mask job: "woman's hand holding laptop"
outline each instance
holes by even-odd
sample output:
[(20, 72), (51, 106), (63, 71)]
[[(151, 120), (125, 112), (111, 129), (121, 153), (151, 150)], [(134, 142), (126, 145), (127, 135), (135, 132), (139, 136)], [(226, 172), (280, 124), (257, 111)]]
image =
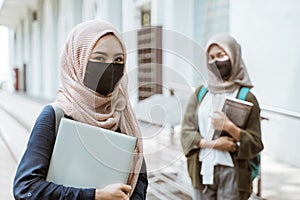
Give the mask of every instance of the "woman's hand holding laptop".
[(128, 195), (131, 191), (131, 187), (130, 185), (122, 184), (112, 184), (107, 186), (102, 189), (97, 189), (96, 191), (95, 200), (118, 200), (122, 199), (126, 200), (130, 198), (129, 197)]

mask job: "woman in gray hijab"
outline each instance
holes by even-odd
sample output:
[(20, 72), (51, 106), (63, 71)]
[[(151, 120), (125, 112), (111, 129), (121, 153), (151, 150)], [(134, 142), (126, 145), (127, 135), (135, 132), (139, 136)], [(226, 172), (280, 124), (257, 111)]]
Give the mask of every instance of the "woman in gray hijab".
[[(207, 85), (203, 85), (199, 86), (191, 97), (189, 101), (182, 125), (181, 143), (185, 154), (187, 158), (188, 170), (194, 189), (194, 199), (216, 200), (225, 199), (237, 199), (244, 200), (248, 199), (252, 191), (252, 183), (251, 170), (249, 165), (249, 161), (257, 156), (263, 148), (261, 139), (260, 116), (260, 108), (255, 96), (248, 90), (253, 87), (241, 56), (241, 47), (233, 37), (223, 34), (219, 34), (214, 36), (208, 41), (206, 49), (208, 76)], [(224, 104), (225, 98), (237, 98), (243, 88), (246, 88), (245, 100), (254, 104), (244, 127), (239, 127), (230, 120), (222, 110)], [(199, 93), (203, 93), (201, 97), (199, 99)]]

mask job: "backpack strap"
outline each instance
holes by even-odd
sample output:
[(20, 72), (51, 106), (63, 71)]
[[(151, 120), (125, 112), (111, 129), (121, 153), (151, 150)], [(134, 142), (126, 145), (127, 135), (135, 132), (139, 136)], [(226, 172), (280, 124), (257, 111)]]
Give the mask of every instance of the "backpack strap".
[(55, 113), (55, 136), (57, 136), (58, 129), (60, 124), (61, 119), (64, 117), (64, 112), (61, 108), (57, 106), (53, 103), (49, 104), (52, 106)]
[(248, 94), (250, 90), (250, 88), (246, 87), (241, 87), (240, 89), (237, 97), (239, 98), (237, 99), (244, 100), (245, 101)]
[(256, 178), (259, 175), (260, 171), (261, 156), (259, 153), (257, 156), (250, 160), (249, 161), (250, 168), (251, 170), (252, 180)]
[(205, 95), (206, 95), (208, 91), (206, 87), (204, 86), (202, 86), (199, 91), (198, 96), (198, 102), (200, 103), (203, 99)]
[[(261, 158), (260, 154), (256, 154), (258, 155), (252, 159), (249, 160), (249, 164), (251, 171), (251, 175), (253, 181), (260, 173), (260, 168)], [(237, 96), (238, 99), (243, 100), (245, 101), (247, 96), (250, 91), (250, 88), (245, 87), (241, 87)]]
[[(241, 88), (238, 93), (237, 97), (239, 98), (237, 99), (243, 100), (245, 101), (247, 96), (250, 91), (250, 88), (246, 87), (241, 87)], [(206, 87), (204, 86), (203, 85), (200, 89), (199, 93), (198, 94), (198, 102), (200, 103), (204, 97), (207, 93), (208, 91)]]

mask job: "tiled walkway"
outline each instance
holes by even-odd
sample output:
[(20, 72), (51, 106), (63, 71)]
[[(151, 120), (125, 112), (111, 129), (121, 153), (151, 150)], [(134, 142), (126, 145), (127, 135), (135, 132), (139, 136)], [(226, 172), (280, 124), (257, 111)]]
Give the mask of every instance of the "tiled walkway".
[[(16, 162), (11, 155), (11, 152), (8, 151), (7, 145), (5, 141), (4, 142), (3, 137), (0, 137), (0, 170), (0, 189), (1, 187), (0, 199), (7, 200), (13, 199), (12, 194), (12, 183), (14, 174), (17, 164)], [(1, 135), (1, 131), (0, 133)]]

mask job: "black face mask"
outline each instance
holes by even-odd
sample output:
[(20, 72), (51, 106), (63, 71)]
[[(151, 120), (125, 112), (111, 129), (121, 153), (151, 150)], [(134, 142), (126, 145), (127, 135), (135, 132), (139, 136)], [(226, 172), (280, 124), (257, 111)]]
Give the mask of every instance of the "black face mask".
[[(214, 63), (210, 64), (211, 69), (209, 70), (211, 71), (218, 77), (220, 77), (220, 75), (223, 80), (228, 80), (228, 78), (229, 78), (231, 74), (232, 66), (230, 60), (225, 60), (227, 61), (215, 61)], [(217, 67), (217, 71), (216, 69), (215, 67)]]
[(85, 75), (84, 80), (84, 84), (85, 86), (102, 95), (106, 96), (111, 93), (112, 93), (115, 88), (122, 77), (123, 76), (124, 64), (105, 63), (101, 62), (96, 62), (88, 61)]

